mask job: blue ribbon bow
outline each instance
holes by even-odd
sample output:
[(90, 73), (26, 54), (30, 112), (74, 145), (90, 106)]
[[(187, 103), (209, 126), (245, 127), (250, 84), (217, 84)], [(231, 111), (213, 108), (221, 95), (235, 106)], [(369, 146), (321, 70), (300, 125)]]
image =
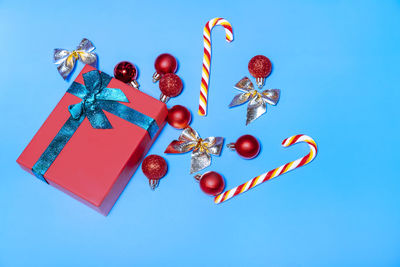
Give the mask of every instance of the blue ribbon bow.
[(112, 78), (108, 75), (104, 73), (100, 73), (97, 71), (91, 71), (83, 75), (84, 85), (74, 82), (68, 90), (68, 92), (82, 99), (82, 102), (68, 106), (69, 111), (74, 119), (79, 119), (82, 115), (87, 117), (92, 127), (96, 129), (110, 129), (112, 127), (106, 116), (102, 110), (102, 108), (108, 105), (112, 105), (111, 101), (129, 102), (124, 93), (120, 89), (108, 88), (107, 87)]
[(39, 178), (47, 182), (43, 177), (45, 173), (54, 161), (86, 117), (94, 129), (112, 129), (112, 126), (103, 110), (113, 114), (146, 130), (152, 139), (159, 129), (155, 120), (148, 116), (124, 105), (118, 102), (130, 103), (125, 95), (120, 89), (112, 88), (106, 88), (112, 79), (109, 75), (95, 70), (83, 74), (84, 85), (76, 82), (71, 85), (67, 92), (76, 96), (83, 100), (79, 103), (68, 106), (68, 109), (71, 115), (35, 164), (32, 169), (33, 173)]

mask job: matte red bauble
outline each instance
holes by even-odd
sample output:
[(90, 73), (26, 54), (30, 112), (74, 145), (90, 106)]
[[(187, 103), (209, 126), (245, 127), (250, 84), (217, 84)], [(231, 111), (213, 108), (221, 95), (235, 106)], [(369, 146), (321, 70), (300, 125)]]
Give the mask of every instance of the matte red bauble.
[(177, 69), (178, 65), (176, 58), (170, 54), (166, 53), (159, 55), (156, 59), (154, 64), (156, 71), (153, 76), (153, 82), (157, 82), (161, 77), (163, 75), (167, 73), (175, 73)]
[(156, 155), (148, 155), (143, 161), (142, 166), (142, 170), (145, 176), (149, 179), (149, 183), (150, 187), (154, 190), (158, 185), (161, 178), (164, 177), (167, 172), (168, 168), (167, 164), (164, 158), (160, 156)]
[(244, 135), (240, 137), (239, 137), (236, 143), (231, 143), (226, 146), (232, 150), (236, 150), (237, 153), (242, 157), (246, 159), (251, 159), (256, 157), (259, 153), (260, 149), (260, 145), (258, 141), (254, 136), (250, 135)]
[(180, 79), (178, 75), (172, 73), (168, 73), (164, 75), (163, 75), (159, 83), (159, 87), (162, 93), (160, 97), (160, 100), (165, 103), (170, 97), (174, 97), (178, 96), (181, 92), (183, 88), (183, 84), (181, 79)]
[(127, 83), (136, 88), (140, 87), (136, 80), (138, 72), (137, 71), (136, 67), (131, 63), (127, 61), (122, 61), (115, 66), (114, 71), (114, 77), (119, 80), (125, 83)]
[(169, 109), (168, 111), (167, 122), (173, 127), (177, 129), (182, 129), (186, 128), (189, 124), (191, 120), (191, 114), (189, 110), (185, 107), (180, 105), (176, 105)]
[(256, 78), (256, 82), (257, 86), (261, 89), (263, 87), (265, 79), (271, 73), (272, 67), (271, 61), (266, 57), (262, 55), (259, 55), (255, 56), (249, 61), (248, 65), (248, 69), (251, 75), (255, 78)]
[(212, 171), (208, 172), (207, 172), (202, 175), (196, 175), (195, 177), (199, 182), (201, 190), (205, 193), (209, 195), (215, 196), (218, 195), (224, 191), (225, 186), (225, 182), (223, 178), (219, 173)]

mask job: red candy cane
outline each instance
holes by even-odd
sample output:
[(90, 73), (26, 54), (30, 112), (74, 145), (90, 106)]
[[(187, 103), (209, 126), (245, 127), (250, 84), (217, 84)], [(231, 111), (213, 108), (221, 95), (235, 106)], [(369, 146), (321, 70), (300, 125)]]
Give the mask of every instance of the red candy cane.
[(242, 193), (247, 191), (256, 186), (269, 180), (285, 173), (292, 170), (307, 164), (312, 161), (315, 157), (317, 153), (317, 146), (314, 140), (310, 137), (306, 135), (295, 135), (283, 140), (282, 145), (285, 147), (287, 147), (300, 142), (305, 142), (309, 145), (310, 149), (310, 153), (307, 155), (294, 161), (290, 162), (252, 179), (247, 182), (225, 192), (215, 197), (214, 202), (217, 204), (224, 202), (229, 199)]
[(225, 29), (226, 37), (226, 41), (230, 43), (233, 39), (232, 25), (226, 20), (222, 18), (215, 18), (208, 21), (205, 26), (203, 31), (204, 49), (203, 63), (202, 72), (202, 77), (200, 91), (199, 106), (198, 115), (205, 116), (207, 112), (207, 106), (208, 88), (210, 72), (211, 52), (211, 39), (210, 34), (213, 27), (219, 25), (223, 26)]

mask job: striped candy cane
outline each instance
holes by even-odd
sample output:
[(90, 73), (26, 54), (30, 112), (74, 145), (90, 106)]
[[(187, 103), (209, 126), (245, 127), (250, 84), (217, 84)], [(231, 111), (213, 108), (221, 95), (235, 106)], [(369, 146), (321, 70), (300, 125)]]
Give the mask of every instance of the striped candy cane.
[(208, 88), (210, 72), (211, 52), (211, 41), (210, 34), (213, 27), (219, 25), (223, 26), (225, 28), (226, 38), (226, 42), (232, 42), (233, 38), (232, 26), (228, 21), (222, 18), (213, 18), (207, 22), (204, 28), (203, 34), (204, 44), (204, 51), (202, 73), (202, 77), (200, 91), (199, 107), (198, 114), (202, 116), (205, 116), (207, 112), (207, 106)]
[(294, 161), (288, 163), (256, 177), (243, 184), (238, 186), (223, 193), (215, 197), (214, 202), (217, 204), (221, 203), (235, 196), (247, 191), (256, 186), (269, 180), (285, 173), (292, 170), (307, 164), (312, 161), (315, 157), (317, 153), (317, 146), (314, 140), (310, 137), (306, 135), (296, 135), (288, 138), (283, 141), (282, 146), (287, 147), (300, 142), (305, 142), (309, 145), (310, 149), (310, 153), (307, 155)]

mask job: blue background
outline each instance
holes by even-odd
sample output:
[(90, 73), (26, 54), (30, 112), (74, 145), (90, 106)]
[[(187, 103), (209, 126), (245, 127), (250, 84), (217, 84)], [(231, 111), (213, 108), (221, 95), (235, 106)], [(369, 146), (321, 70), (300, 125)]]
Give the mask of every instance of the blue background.
[[(0, 72), (1, 174), (0, 197), (0, 266), (299, 266), (400, 266), (400, 222), (399, 123), (400, 1), (204, 1), (200, 2), (178, 1), (107, 1), (29, 2), (0, 0)], [(140, 170), (135, 174), (107, 218), (102, 216), (57, 190), (36, 179), (18, 167), (15, 161), (69, 86), (57, 72), (52, 60), (52, 48), (74, 49), (83, 36), (92, 40), (100, 59), (99, 69), (111, 74), (116, 63), (122, 60), (134, 61), (140, 71), (139, 82), (143, 91), (155, 97), (159, 95), (158, 85), (152, 83), (153, 61), (159, 53), (170, 52), (178, 58), (180, 67), (178, 73), (185, 83), (183, 94), (169, 101), (168, 105), (183, 104), (193, 112), (192, 126), (203, 136), (224, 136), (229, 143), (246, 133), (255, 135), (262, 144), (261, 154), (254, 160), (247, 161), (225, 148), (220, 157), (213, 157), (210, 169), (223, 173), (230, 188), (282, 164), (309, 153), (306, 144), (283, 149), (280, 144), (283, 139), (295, 134), (305, 133), (316, 139), (320, 152), (313, 162), (221, 205), (215, 205), (212, 199), (201, 192), (199, 186), (189, 174), (190, 155), (164, 155), (163, 150), (180, 132), (167, 125), (150, 152), (166, 156), (170, 170), (154, 193), (149, 189), (148, 182)], [(277, 107), (268, 106), (268, 112), (249, 126), (245, 126), (245, 106), (230, 109), (226, 107), (237, 92), (232, 86), (248, 73), (247, 64), (250, 57), (262, 53), (273, 61), (273, 72), (267, 80), (265, 88), (281, 88), (282, 95)], [(227, 18), (233, 25), (235, 41), (227, 44), (221, 27), (215, 28), (212, 34), (213, 50), (208, 116), (202, 119), (197, 113), (202, 55), (202, 30), (206, 21), (217, 16)], [(73, 79), (83, 66), (79, 63)]]

